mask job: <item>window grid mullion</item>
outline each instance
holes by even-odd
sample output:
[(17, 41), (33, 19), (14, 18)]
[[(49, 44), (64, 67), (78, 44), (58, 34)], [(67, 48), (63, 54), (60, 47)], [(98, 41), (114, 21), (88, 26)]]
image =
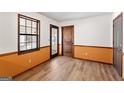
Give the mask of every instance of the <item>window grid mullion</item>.
[[(30, 17), (27, 17), (19, 14), (18, 18), (19, 16), (19, 22), (18, 27), (19, 35), (18, 33), (19, 37), (18, 41), (19, 43), (19, 52), (24, 52), (34, 50), (39, 48), (39, 43), (40, 45), (39, 40), (40, 36), (39, 38), (40, 34), (39, 36), (40, 31), (38, 34), (39, 28), (40, 30), (39, 23), (40, 25), (39, 21), (40, 22), (39, 20), (35, 20), (35, 18), (33, 21), (33, 17), (31, 20)], [(21, 41), (20, 40), (21, 35), (25, 37), (25, 38), (24, 42), (21, 42), (24, 43), (25, 48), (26, 49), (22, 50), (20, 49), (20, 45)], [(26, 34), (24, 34), (20, 32), (20, 27), (23, 26), (25, 30), (24, 33)], [(21, 25), (20, 22), (21, 17), (23, 20), (24, 18), (25, 25)], [(29, 26), (28, 26), (27, 22), (28, 20), (31, 21), (31, 27)], [(36, 27), (33, 27), (33, 22), (37, 23), (36, 24)], [(28, 43), (29, 43), (31, 49), (28, 49)], [(30, 41), (28, 42), (28, 35), (30, 37)], [(30, 31), (30, 33), (30, 34), (26, 32), (29, 30)], [(33, 50), (33, 45), (34, 43), (36, 47), (35, 46)], [(34, 35), (33, 32), (33, 28), (34, 30), (35, 31), (36, 29), (36, 32), (34, 32)], [(33, 39), (37, 41), (35, 41), (33, 43)], [(30, 27), (31, 29), (30, 30), (28, 29)]]
[[(32, 45), (32, 35), (31, 38), (31, 50), (33, 48)], [(31, 35), (32, 33), (32, 20), (31, 22)]]
[[(38, 35), (38, 20), (36, 23), (36, 34)], [(37, 38), (37, 39), (36, 43), (37, 41), (36, 45), (37, 49), (38, 47), (38, 36), (35, 38)]]
[[(26, 29), (27, 24), (27, 20), (25, 18), (25, 34), (27, 34), (27, 28)], [(27, 35), (26, 36), (26, 51), (27, 49)]]

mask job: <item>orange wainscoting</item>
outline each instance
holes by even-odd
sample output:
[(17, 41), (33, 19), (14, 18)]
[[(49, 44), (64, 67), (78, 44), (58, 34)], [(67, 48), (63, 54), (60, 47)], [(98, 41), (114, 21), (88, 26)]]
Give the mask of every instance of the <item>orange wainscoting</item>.
[(106, 63), (113, 64), (113, 48), (109, 47), (105, 47), (91, 46), (86, 46), (78, 45), (74, 45), (74, 56), (75, 58), (84, 59), (96, 61)]
[(124, 53), (123, 55), (123, 64), (122, 62), (123, 66), (122, 65), (123, 72), (122, 70), (123, 80), (124, 78)]
[(48, 46), (44, 47), (43, 47), (38, 51), (33, 52), (25, 54), (19, 55), (16, 53), (11, 54), (7, 55), (0, 56), (0, 76), (12, 76), (12, 77), (17, 75), (37, 65), (50, 59), (50, 47)]

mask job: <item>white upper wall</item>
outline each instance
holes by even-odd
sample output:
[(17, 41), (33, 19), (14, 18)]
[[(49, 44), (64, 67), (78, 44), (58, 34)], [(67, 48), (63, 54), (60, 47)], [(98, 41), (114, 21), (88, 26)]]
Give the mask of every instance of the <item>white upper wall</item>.
[[(18, 38), (17, 22), (17, 15), (18, 13), (13, 12), (12, 14), (12, 12), (4, 13), (0, 12), (0, 54), (5, 53), (16, 51), (17, 51), (18, 45), (18, 40), (17, 36)], [(30, 17), (35, 18), (39, 20), (40, 20), (41, 24), (40, 26), (41, 30), (40, 39), (40, 46), (43, 47), (41, 46), (46, 46), (50, 44), (49, 42), (50, 38), (49, 39), (50, 35), (49, 37), (50, 33), (49, 34), (50, 30), (50, 24), (56, 25), (59, 26), (59, 23), (56, 21), (40, 14), (38, 13), (24, 12), (26, 13), (19, 13), (22, 14), (23, 14)]]
[[(113, 38), (112, 23), (112, 14), (110, 15), (105, 15), (95, 16), (83, 19), (74, 20), (70, 21), (64, 21), (60, 23), (61, 26), (74, 25), (74, 44), (77, 45), (84, 45), (93, 46), (97, 46), (112, 47), (113, 45)], [(61, 41), (60, 42), (61, 44)]]
[[(113, 36), (112, 25), (112, 15), (107, 15), (95, 16), (87, 18), (75, 20), (69, 21), (60, 22), (60, 23), (54, 20), (42, 15), (38, 13), (32, 13), (28, 12), (24, 13), (19, 13), (21, 14), (35, 18), (40, 20), (41, 24), (40, 27), (41, 25), (40, 29), (41, 27), (40, 47), (49, 45), (50, 37), (50, 30), (49, 28), (50, 24), (56, 25), (62, 27), (60, 26), (74, 25), (74, 31), (75, 29), (74, 36), (74, 44), (79, 45), (99, 46), (112, 47)], [(10, 52), (17, 51), (18, 43), (18, 39), (17, 20), (17, 15), (18, 13), (13, 12), (4, 13), (0, 12), (0, 54)], [(61, 32), (60, 33), (60, 45), (61, 43)], [(59, 29), (61, 30), (61, 28)]]
[(17, 50), (17, 15), (14, 13), (0, 13), (0, 54), (8, 52), (12, 52)]

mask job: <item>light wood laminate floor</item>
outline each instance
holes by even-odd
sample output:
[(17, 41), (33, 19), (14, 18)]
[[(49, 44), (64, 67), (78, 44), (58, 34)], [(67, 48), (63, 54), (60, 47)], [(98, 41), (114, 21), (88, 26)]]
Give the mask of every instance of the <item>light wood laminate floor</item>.
[(61, 56), (54, 58), (47, 62), (41, 64), (23, 73), (19, 75), (14, 78), (16, 80), (26, 80), (41, 81), (39, 80), (46, 81), (71, 81), (69, 80), (78, 81), (105, 81), (118, 80), (122, 80), (120, 76), (118, 74), (112, 65), (104, 64), (101, 63), (88, 61), (84, 60), (74, 59), (70, 57)]

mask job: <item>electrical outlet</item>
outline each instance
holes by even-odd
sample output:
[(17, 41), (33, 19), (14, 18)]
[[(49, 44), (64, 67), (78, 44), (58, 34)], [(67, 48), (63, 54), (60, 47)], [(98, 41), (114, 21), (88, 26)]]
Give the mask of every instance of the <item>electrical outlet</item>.
[(31, 59), (29, 59), (29, 63), (31, 63)]

